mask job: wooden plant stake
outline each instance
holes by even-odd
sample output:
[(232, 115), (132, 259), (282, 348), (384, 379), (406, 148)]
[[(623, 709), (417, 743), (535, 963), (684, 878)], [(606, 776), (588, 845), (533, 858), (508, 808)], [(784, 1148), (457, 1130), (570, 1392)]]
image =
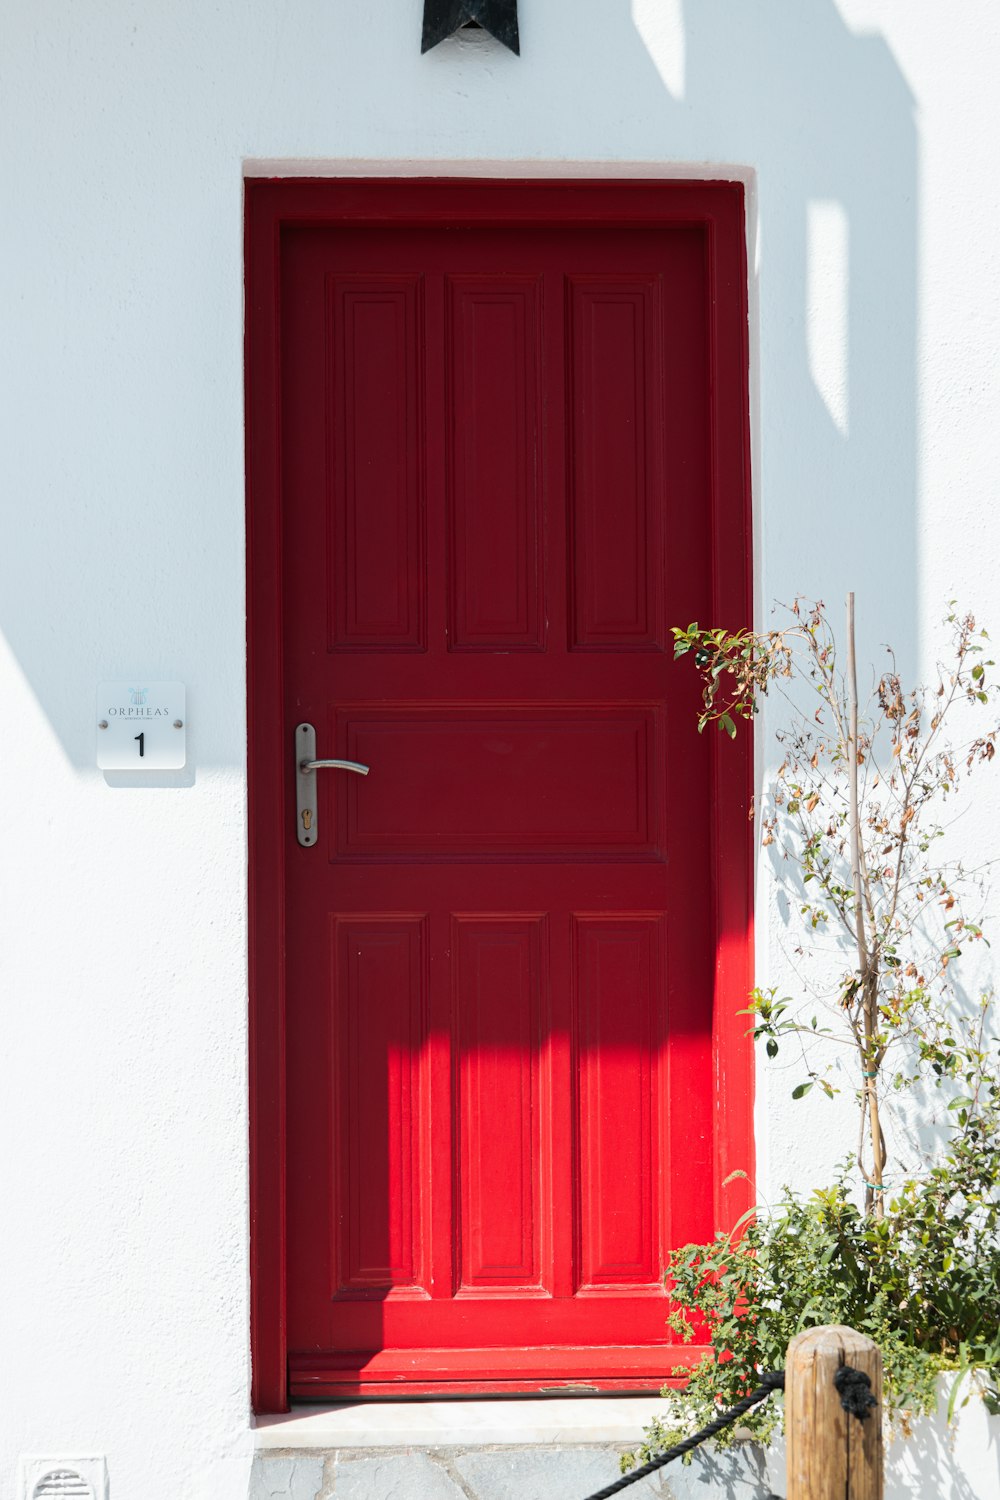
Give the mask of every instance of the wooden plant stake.
[[(882, 1361), (879, 1347), (868, 1337), (842, 1325), (817, 1326), (796, 1336), (788, 1346), (786, 1361), (785, 1416), (787, 1451), (787, 1500), (883, 1500), (882, 1385)], [(876, 1403), (864, 1418), (842, 1408), (842, 1394), (834, 1383), (838, 1371), (845, 1366), (868, 1375)], [(866, 1391), (862, 1386), (860, 1406), (864, 1408)]]

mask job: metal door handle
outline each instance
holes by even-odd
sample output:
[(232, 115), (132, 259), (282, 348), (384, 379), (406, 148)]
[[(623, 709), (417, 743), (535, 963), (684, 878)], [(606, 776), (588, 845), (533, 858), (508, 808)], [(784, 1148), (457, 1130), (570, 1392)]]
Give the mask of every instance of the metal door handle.
[(316, 732), (313, 724), (301, 723), (295, 728), (296, 814), (296, 834), (299, 845), (303, 847), (316, 846), (318, 835), (318, 815), (315, 771), (328, 768), (347, 770), (367, 777), (370, 767), (360, 762), (343, 759), (316, 759)]
[(299, 767), (300, 771), (304, 773), (323, 768), (337, 768), (351, 771), (366, 777), (369, 773), (370, 767), (362, 763), (343, 759), (322, 759), (318, 760), (305, 760), (300, 762)]

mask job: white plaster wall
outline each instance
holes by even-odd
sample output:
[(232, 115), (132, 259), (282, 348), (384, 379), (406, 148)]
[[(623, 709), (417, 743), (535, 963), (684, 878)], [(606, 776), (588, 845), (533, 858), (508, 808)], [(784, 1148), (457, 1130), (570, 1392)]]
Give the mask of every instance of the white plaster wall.
[[(107, 1453), (113, 1500), (244, 1500), (248, 1458), (241, 192), (245, 163), (297, 164), (316, 171), (654, 172), (741, 176), (751, 185), (758, 589), (761, 603), (802, 592), (835, 600), (854, 585), (864, 641), (895, 640), (906, 663), (922, 659), (941, 600), (954, 594), (998, 620), (1000, 121), (1000, 16), (991, 0), (606, 0), (522, 0), (520, 61), (482, 36), (419, 56), (419, 0), (0, 0), (0, 116), (2, 424), (0, 902), (4, 1085), (0, 1093), (0, 1345), (5, 1386), (0, 1427), (0, 1495), (12, 1494), (18, 1452)], [(94, 770), (94, 684), (139, 672), (188, 682), (190, 769), (132, 785)], [(844, 1151), (831, 1117), (789, 1105), (787, 1079), (762, 1078), (759, 1141), (764, 1186), (815, 1178)], [(761, 979), (779, 981), (782, 915), (765, 862), (759, 891)], [(970, 848), (991, 851), (1000, 830), (1000, 802), (993, 791), (969, 830)]]

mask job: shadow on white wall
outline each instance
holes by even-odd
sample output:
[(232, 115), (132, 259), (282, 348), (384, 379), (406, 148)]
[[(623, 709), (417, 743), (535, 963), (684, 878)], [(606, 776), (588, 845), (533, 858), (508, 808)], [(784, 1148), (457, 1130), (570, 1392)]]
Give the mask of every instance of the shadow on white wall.
[[(87, 68), (77, 69), (49, 119), (41, 80), (32, 213), (11, 235), (16, 296), (7, 332), (22, 351), (6, 407), (9, 523), (0, 568), (0, 625), (65, 754), (75, 766), (93, 765), (93, 683), (137, 671), (186, 679), (199, 714), (191, 748), (199, 766), (243, 764), (243, 492), (240, 162), (247, 157), (395, 163), (402, 172), (479, 159), (593, 171), (624, 161), (714, 176), (736, 168), (756, 170), (759, 399), (756, 427), (757, 559), (761, 605), (797, 591), (838, 598), (849, 584), (858, 590), (861, 634), (906, 652), (912, 639), (915, 587), (917, 144), (912, 97), (884, 40), (851, 32), (832, 0), (701, 1), (653, 8), (644, 0), (565, 0), (523, 5), (520, 60), (480, 31), (421, 55), (393, 0), (374, 0), (360, 26), (353, 10), (292, 4), (232, 24), (194, 9), (183, 27), (166, 14), (129, 29), (128, 69), (118, 66), (125, 40), (115, 6), (90, 19)], [(816, 238), (816, 206), (832, 204), (851, 266)], [(68, 115), (88, 123), (67, 143), (54, 124)], [(48, 194), (48, 155), (62, 164)]]

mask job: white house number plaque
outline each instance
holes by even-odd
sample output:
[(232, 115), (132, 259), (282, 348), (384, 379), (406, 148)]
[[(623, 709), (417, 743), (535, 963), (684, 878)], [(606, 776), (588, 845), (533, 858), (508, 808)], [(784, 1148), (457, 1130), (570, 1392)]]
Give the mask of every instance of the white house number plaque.
[(129, 682), (104, 682), (99, 685), (97, 703), (97, 766), (103, 770), (162, 770), (183, 768), (186, 758), (186, 700), (184, 684), (179, 682), (154, 682), (137, 677)]

